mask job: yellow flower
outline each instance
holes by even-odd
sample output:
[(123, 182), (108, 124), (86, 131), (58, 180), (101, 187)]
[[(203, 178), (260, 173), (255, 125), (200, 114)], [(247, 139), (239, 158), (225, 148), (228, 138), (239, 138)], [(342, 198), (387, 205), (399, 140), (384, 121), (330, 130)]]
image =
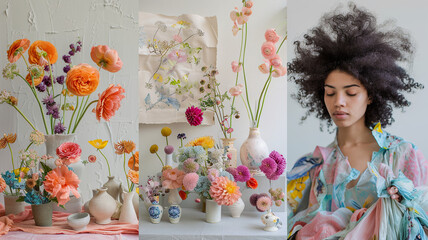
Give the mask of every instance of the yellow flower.
[[(28, 167), (25, 167), (20, 169), (18, 168), (13, 170), (13, 171), (15, 175), (16, 176), (20, 176), (20, 172), (19, 170), (25, 174), (28, 174), (26, 173), (30, 170), (29, 169)], [(21, 182), (21, 177), (19, 177), (18, 180), (18, 182)]]
[(94, 139), (96, 140), (88, 141), (88, 143), (89, 143), (94, 147), (97, 149), (101, 149), (105, 148), (108, 142), (108, 140), (104, 141), (103, 141), (100, 139)]
[(173, 168), (169, 165), (165, 165), (162, 169), (161, 172), (165, 171), (166, 170), (171, 169)]
[(155, 154), (158, 150), (158, 146), (155, 144), (153, 144), (150, 148), (150, 152), (153, 154)]
[(201, 146), (205, 149), (213, 148), (215, 143), (214, 139), (210, 136), (205, 136), (196, 139), (192, 141), (185, 145), (188, 147), (191, 146)]
[(157, 73), (155, 75), (154, 73), (153, 79), (156, 80), (161, 83), (163, 82), (163, 78), (162, 75), (161, 75)]
[(165, 137), (170, 136), (172, 131), (171, 130), (169, 127), (165, 127), (161, 129), (161, 134)]

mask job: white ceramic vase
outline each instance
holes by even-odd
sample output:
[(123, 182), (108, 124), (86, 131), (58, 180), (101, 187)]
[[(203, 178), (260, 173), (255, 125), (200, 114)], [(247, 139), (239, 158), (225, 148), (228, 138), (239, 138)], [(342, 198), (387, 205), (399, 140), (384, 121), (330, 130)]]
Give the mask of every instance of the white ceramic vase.
[(179, 194), (178, 189), (171, 189), (168, 196), (168, 203), (171, 205), (179, 205), (182, 201), (182, 200)]
[(134, 195), (132, 201), (135, 212), (136, 212), (137, 218), (139, 218), (139, 197), (137, 193), (135, 194)]
[(170, 205), (168, 209), (168, 217), (170, 222), (174, 224), (178, 223), (180, 220), (182, 213), (182, 208), (178, 205)]
[(64, 208), (58, 206), (58, 203), (52, 202), (52, 207), (53, 211), (63, 212), (70, 213), (80, 213), (82, 210), (83, 203), (81, 198), (76, 198), (75, 196), (71, 195), (70, 194), (70, 199), (64, 206)]
[(218, 205), (214, 200), (210, 199), (206, 199), (206, 222), (211, 223), (217, 223), (221, 221), (221, 205)]
[(242, 198), (239, 198), (235, 203), (229, 206), (228, 207), (230, 213), (233, 218), (239, 218), (241, 215), (245, 207), (245, 203), (243, 202)]
[(138, 224), (138, 220), (134, 207), (132, 200), (133, 202), (133, 197), (135, 193), (135, 191), (128, 192), (124, 191), (123, 192), (122, 194), (123, 202), (120, 214), (119, 222), (124, 223)]
[(166, 167), (168, 165), (172, 167), (173, 167), (173, 161), (172, 157), (173, 155), (172, 153), (170, 154), (165, 154), (165, 163)]
[(233, 145), (236, 138), (221, 138), (223, 146), (224, 147), (228, 147), (227, 149), (227, 153), (230, 154), (231, 158), (229, 162), (228, 168), (229, 167), (237, 168), (237, 150)]
[(258, 128), (250, 128), (249, 135), (247, 139), (242, 143), (240, 150), (240, 159), (243, 165), (248, 167), (252, 173), (260, 173), (259, 167), (264, 159), (269, 156), (269, 151), (267, 145), (260, 135), (260, 132)]
[(151, 222), (156, 224), (159, 223), (160, 223), (162, 216), (163, 212), (163, 208), (160, 204), (159, 206), (159, 202), (153, 202), (151, 206), (148, 209), (149, 215)]
[(111, 222), (111, 218), (114, 213), (115, 213), (117, 205), (115, 200), (107, 193), (107, 188), (100, 188), (95, 196), (90, 200), (89, 205), (89, 209), (90, 213), (94, 216), (96, 224), (107, 224)]
[(120, 194), (123, 190), (122, 189), (122, 184), (119, 182), (115, 180), (115, 176), (108, 176), (108, 181), (102, 186), (105, 188), (107, 188), (107, 193), (111, 195), (114, 200), (119, 201), (120, 201)]
[(273, 232), (278, 230), (282, 225), (282, 224), (279, 217), (275, 215), (271, 212), (271, 209), (269, 209), (267, 213), (261, 216), (261, 220), (265, 226), (264, 229), (266, 231)]
[(6, 216), (10, 214), (12, 214), (16, 215), (24, 211), (26, 206), (29, 205), (25, 202), (16, 202), (19, 196), (11, 195), (4, 195), (5, 213)]

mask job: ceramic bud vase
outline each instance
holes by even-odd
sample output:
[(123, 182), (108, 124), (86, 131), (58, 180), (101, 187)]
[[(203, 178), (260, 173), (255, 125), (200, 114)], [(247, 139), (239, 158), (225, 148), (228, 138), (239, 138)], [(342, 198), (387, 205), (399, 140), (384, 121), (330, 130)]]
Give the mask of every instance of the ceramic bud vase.
[[(89, 210), (89, 203), (91, 199), (87, 201), (84, 205), (84, 211), (90, 214), (91, 217), (92, 215)], [(97, 190), (92, 190), (92, 197), (93, 197), (97, 194)]]
[(121, 210), (119, 221), (119, 222), (124, 223), (138, 224), (138, 220), (134, 207), (132, 200), (133, 202), (133, 197), (135, 193), (135, 191), (128, 192), (124, 191), (123, 190), (122, 196), (123, 200), (123, 204)]
[(182, 201), (182, 200), (179, 194), (178, 189), (171, 189), (168, 196), (168, 203), (171, 205), (179, 205)]
[(282, 225), (282, 224), (279, 217), (275, 216), (271, 211), (271, 209), (269, 209), (267, 213), (261, 216), (261, 220), (265, 226), (264, 229), (266, 231), (273, 232), (278, 230)]
[(136, 213), (137, 218), (139, 218), (139, 199), (140, 199), (138, 194), (136, 194), (138, 193), (134, 194), (132, 201), (134, 209)]
[(245, 203), (243, 202), (242, 198), (239, 198), (235, 203), (229, 206), (228, 207), (230, 213), (233, 218), (239, 218), (245, 207)]
[(44, 203), (46, 204), (32, 205), (31, 206), (32, 212), (36, 226), (52, 226), (52, 212), (53, 214), (52, 204), (50, 203)]
[(157, 224), (155, 223), (160, 223), (162, 216), (163, 212), (163, 208), (160, 204), (159, 206), (159, 196), (156, 196), (157, 200), (153, 201), (151, 206), (148, 209), (149, 215), (151, 222)]
[(233, 145), (236, 138), (221, 138), (223, 146), (224, 147), (228, 147), (227, 150), (228, 156), (229, 154), (231, 158), (227, 167), (231, 167), (236, 168), (237, 166), (237, 150)]
[(24, 211), (26, 206), (29, 205), (25, 202), (19, 202), (15, 201), (17, 200), (19, 196), (11, 195), (4, 195), (5, 213), (6, 216), (10, 214), (12, 214), (16, 215)]
[(173, 166), (173, 162), (172, 155), (174, 154), (171, 153), (169, 154), (165, 154), (165, 166), (169, 165), (169, 166), (173, 167), (172, 164)]
[(107, 224), (111, 222), (111, 218), (114, 213), (115, 213), (117, 205), (115, 200), (107, 193), (107, 188), (100, 188), (95, 196), (90, 200), (89, 205), (89, 209), (90, 213), (94, 216), (96, 224)]
[(206, 222), (211, 223), (217, 223), (221, 221), (221, 205), (218, 205), (214, 200), (210, 199), (206, 199)]
[(116, 181), (114, 176), (108, 176), (108, 181), (102, 186), (105, 188), (107, 188), (107, 193), (115, 200), (119, 201), (120, 199), (119, 195), (123, 190), (122, 191), (122, 186), (120, 182)]
[(260, 135), (260, 132), (258, 128), (250, 128), (249, 135), (247, 139), (243, 143), (240, 149), (240, 159), (243, 165), (248, 167), (252, 173), (260, 173), (259, 167), (264, 159), (269, 156), (269, 151), (267, 145)]
[(174, 224), (175, 224), (179, 222), (181, 217), (182, 209), (179, 205), (171, 205), (168, 209), (168, 213), (169, 221)]

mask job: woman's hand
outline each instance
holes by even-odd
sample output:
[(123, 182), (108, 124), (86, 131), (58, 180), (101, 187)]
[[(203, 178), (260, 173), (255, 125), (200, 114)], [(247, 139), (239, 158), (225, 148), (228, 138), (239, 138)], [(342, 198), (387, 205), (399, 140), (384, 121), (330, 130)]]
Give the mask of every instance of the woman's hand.
[(398, 191), (397, 187), (393, 186), (387, 188), (387, 192), (390, 194), (391, 198), (396, 200), (401, 203), (402, 197)]

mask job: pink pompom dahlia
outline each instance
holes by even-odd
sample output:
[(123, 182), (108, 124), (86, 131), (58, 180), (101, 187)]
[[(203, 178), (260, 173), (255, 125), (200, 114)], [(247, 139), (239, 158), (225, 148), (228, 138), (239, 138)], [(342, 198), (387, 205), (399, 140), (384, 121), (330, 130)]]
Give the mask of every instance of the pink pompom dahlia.
[(197, 184), (199, 179), (199, 175), (195, 173), (189, 173), (185, 175), (183, 179), (183, 185), (186, 191), (193, 191)]
[(192, 126), (196, 126), (200, 125), (203, 119), (203, 114), (202, 110), (197, 107), (193, 106), (192, 106), (188, 108), (187, 109), (185, 113), (188, 123)]
[(233, 204), (241, 197), (241, 193), (239, 190), (240, 186), (237, 186), (236, 182), (230, 180), (226, 177), (217, 177), (215, 181), (213, 182), (212, 183), (209, 192), (210, 196), (220, 205), (225, 205), (229, 206)]
[(235, 180), (240, 182), (244, 182), (248, 181), (251, 177), (250, 171), (249, 171), (248, 167), (244, 166), (245, 165), (241, 165), (236, 168), (237, 173), (236, 176), (234, 175)]

